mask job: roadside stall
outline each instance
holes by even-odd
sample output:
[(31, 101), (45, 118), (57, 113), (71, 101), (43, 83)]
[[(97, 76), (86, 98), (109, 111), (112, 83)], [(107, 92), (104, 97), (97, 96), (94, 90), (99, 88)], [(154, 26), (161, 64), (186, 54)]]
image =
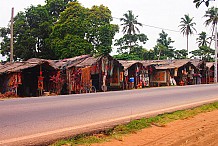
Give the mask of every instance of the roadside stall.
[(67, 72), (69, 88), (70, 93), (78, 93), (84, 88), (88, 86), (89, 90), (92, 87), (99, 91), (115, 90), (122, 89), (123, 83), (122, 85), (123, 80), (122, 80), (121, 76), (123, 76), (122, 68), (121, 64), (110, 56), (106, 54), (106, 56), (93, 57), (89, 57), (79, 63), (71, 65), (67, 67)]
[[(208, 80), (208, 76), (209, 72), (208, 74), (208, 69), (206, 65), (206, 62), (204, 60), (196, 59), (191, 59), (191, 61), (190, 59), (191, 63), (195, 66), (197, 70), (196, 70), (198, 74), (195, 74), (196, 82), (197, 80), (196, 84), (200, 84), (199, 83), (203, 84), (207, 84), (209, 82)], [(200, 80), (201, 78), (201, 82)]]
[(206, 62), (207, 72), (207, 80), (206, 81), (208, 84), (213, 83), (214, 83), (214, 64), (216, 63), (212, 62)]
[(39, 96), (43, 95), (43, 92), (48, 92), (50, 89), (50, 85), (51, 83), (50, 78), (51, 72), (56, 72), (56, 68), (49, 64), (49, 62), (45, 60), (33, 58), (27, 61), (21, 62), (7, 63), (1, 68), (0, 69), (0, 77), (3, 83), (2, 85), (3, 85), (1, 89), (1, 93), (8, 93), (6, 92), (14, 93), (18, 96), (24, 97), (33, 96)]

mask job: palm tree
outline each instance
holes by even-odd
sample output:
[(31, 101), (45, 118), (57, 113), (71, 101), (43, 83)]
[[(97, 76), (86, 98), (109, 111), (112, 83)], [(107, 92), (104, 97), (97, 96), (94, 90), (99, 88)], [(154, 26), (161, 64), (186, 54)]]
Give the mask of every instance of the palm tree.
[(202, 46), (208, 46), (209, 42), (208, 41), (209, 37), (208, 39), (207, 36), (206, 32), (202, 32), (198, 35), (200, 36), (196, 39), (199, 47)]
[(124, 34), (126, 33), (131, 35), (132, 34), (136, 34), (136, 30), (138, 32), (140, 32), (138, 28), (137, 29), (136, 25), (142, 26), (142, 24), (137, 21), (137, 17), (139, 16), (134, 16), (134, 15), (131, 10), (127, 10), (129, 11), (123, 15), (125, 17), (123, 18), (122, 18), (119, 20), (124, 22), (120, 25), (123, 25), (123, 30), (122, 30)]
[(187, 38), (187, 53), (189, 53), (188, 50), (188, 39), (189, 35), (192, 35), (194, 33), (193, 30), (196, 32), (197, 32), (195, 28), (194, 29), (194, 25), (196, 25), (195, 21), (194, 23), (193, 20), (194, 17), (190, 18), (191, 17), (187, 14), (186, 16), (185, 14), (183, 19), (182, 17), (180, 23), (182, 23), (178, 26), (181, 27), (181, 34), (182, 32), (184, 36), (185, 34)]
[(203, 16), (209, 18), (205, 21), (205, 25), (208, 26), (211, 24), (212, 26), (212, 35), (210, 43), (210, 46), (214, 35), (215, 26), (217, 25), (218, 21), (218, 8), (214, 7), (212, 7), (207, 10), (205, 15)]

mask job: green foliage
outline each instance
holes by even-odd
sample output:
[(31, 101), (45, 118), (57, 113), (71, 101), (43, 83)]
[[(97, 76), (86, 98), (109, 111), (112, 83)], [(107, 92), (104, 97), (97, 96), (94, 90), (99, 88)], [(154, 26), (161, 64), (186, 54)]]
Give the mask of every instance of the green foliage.
[(191, 19), (190, 16), (187, 14), (188, 15), (184, 15), (184, 17), (182, 17), (180, 22), (181, 24), (179, 26), (182, 34), (188, 36), (186, 35), (190, 35), (194, 33), (194, 31), (196, 31), (195, 27), (194, 29), (194, 25), (197, 25), (195, 24), (197, 23), (193, 22), (193, 16)]
[(5, 56), (9, 56), (10, 48), (10, 37), (9, 39), (8, 35), (10, 32), (11, 31), (7, 28), (0, 28), (0, 36), (2, 39), (1, 43), (0, 44), (0, 52), (3, 56), (7, 55)]
[(212, 57), (215, 53), (214, 54), (215, 51), (209, 47), (207, 46), (200, 46), (198, 50), (191, 51), (192, 56), (190, 57), (193, 58), (197, 57), (208, 62), (213, 61), (213, 57)]
[(207, 18), (209, 18), (205, 21), (205, 25), (207, 26), (212, 25), (212, 35), (211, 40), (209, 46), (211, 46), (211, 43), (213, 39), (215, 28), (215, 27), (218, 23), (218, 8), (216, 7), (212, 7), (207, 10), (205, 15), (203, 16)]
[(168, 34), (162, 30), (163, 31), (159, 34), (160, 38), (157, 39), (157, 44), (154, 48), (154, 53), (156, 57), (156, 58), (153, 59), (159, 59), (157, 60), (161, 59), (159, 60), (170, 58), (168, 59), (172, 59), (174, 56), (174, 50), (176, 49), (172, 49), (174, 48), (170, 45), (175, 41), (172, 41), (171, 37), (168, 37)]
[(49, 14), (52, 18), (52, 21), (55, 22), (56, 22), (59, 17), (61, 12), (63, 12), (66, 8), (66, 7), (69, 2), (76, 1), (74, 0), (46, 0), (46, 2), (45, 0), (46, 4), (45, 6)]
[(122, 53), (129, 52), (130, 54), (135, 52), (133, 51), (137, 49), (133, 49), (135, 48), (142, 47), (141, 44), (145, 44), (146, 43), (148, 39), (146, 35), (144, 34), (133, 34), (135, 35), (129, 34), (125, 34), (123, 37), (117, 40), (115, 40), (115, 44), (113, 45), (118, 46), (117, 51), (118, 53)]
[[(14, 21), (14, 57), (15, 61), (17, 59), (26, 60), (33, 57), (49, 59), (56, 59), (56, 57), (53, 50), (51, 50), (49, 37), (52, 31), (53, 21), (53, 20), (48, 10), (49, 9), (47, 5), (43, 6), (39, 5), (37, 6), (31, 6), (24, 11), (25, 12), (20, 12), (15, 16)], [(6, 45), (1, 47), (1, 54), (4, 55), (9, 55), (9, 51), (10, 45), (6, 40), (6, 36), (4, 40), (3, 38), (3, 43)], [(8, 37), (10, 34), (10, 30), (7, 34)]]
[(143, 58), (145, 60), (154, 60), (158, 59), (158, 58), (155, 53), (153, 49), (148, 50), (150, 51), (146, 50), (144, 51)]
[(94, 48), (94, 52), (99, 55), (105, 54), (109, 54), (112, 50), (111, 45), (112, 47), (112, 41), (115, 35), (115, 33), (119, 31), (118, 25), (110, 24), (110, 23), (112, 20), (111, 11), (106, 7), (102, 5), (98, 6), (93, 6), (89, 11), (88, 18), (87, 18), (89, 21), (89, 26), (88, 31), (86, 37), (89, 42), (93, 44)]
[(15, 59), (18, 58), (25, 60), (26, 60), (33, 57), (42, 58), (48, 58), (53, 59), (54, 55), (54, 53), (49, 47), (48, 40), (47, 40), (51, 32), (51, 25), (52, 25), (50, 17), (47, 11), (44, 6), (38, 5), (37, 7), (31, 6), (30, 8), (26, 9), (25, 13), (23, 12), (17, 13), (19, 14), (15, 17), (14, 28), (14, 39), (15, 41), (14, 46), (15, 50), (14, 48)]
[(183, 50), (175, 50), (174, 53), (174, 58), (177, 59), (186, 59), (186, 57), (188, 54), (186, 49), (181, 49)]
[[(40, 5), (36, 6), (31, 6), (24, 11), (26, 12), (20, 12), (15, 16), (14, 23), (14, 56), (15, 60), (17, 59), (26, 60), (33, 57), (49, 59), (57, 59), (76, 56), (84, 54), (98, 54), (96, 55), (107, 54), (112, 51), (111, 45), (115, 34), (118, 30), (118, 26), (109, 23), (112, 21), (111, 11), (106, 7), (102, 6), (94, 6), (90, 9), (84, 7), (79, 3), (74, 0), (46, 0), (46, 4), (44, 6)], [(0, 50), (2, 55), (6, 55), (9, 56), (10, 46), (10, 28), (2, 28), (0, 29), (2, 40)]]
[(136, 30), (139, 34), (140, 32), (137, 26), (136, 25), (142, 26), (142, 24), (137, 21), (137, 17), (139, 16), (135, 16), (131, 10), (127, 10), (129, 11), (123, 15), (124, 17), (119, 20), (123, 22), (121, 25), (123, 25), (123, 30), (122, 30), (124, 34), (130, 34), (128, 35), (135, 34), (136, 34)]
[(59, 20), (53, 27), (53, 31), (51, 35), (51, 41), (52, 47), (55, 51), (57, 56), (60, 58), (72, 57), (84, 54), (98, 54), (96, 55), (109, 54), (112, 50), (111, 46), (112, 44), (112, 40), (115, 34), (118, 30), (118, 26), (116, 25), (110, 24), (112, 18), (110, 10), (102, 5), (100, 6), (94, 6), (90, 9), (84, 8), (80, 3), (76, 2), (70, 2), (64, 12), (61, 13)]
[(194, 22), (193, 21), (194, 18), (192, 17), (191, 19), (190, 16), (188, 14), (186, 16), (185, 14), (183, 18), (182, 16), (179, 27), (181, 27), (180, 29), (182, 34), (183, 32), (183, 35), (186, 35), (187, 39), (187, 51), (189, 54), (188, 45), (188, 39), (189, 35), (191, 35), (195, 32), (193, 31), (197, 32), (194, 26), (197, 24)]
[[(142, 26), (142, 24), (137, 21), (137, 17), (139, 16), (135, 16), (130, 10), (122, 16), (124, 16), (124, 18), (121, 18), (120, 21), (124, 23), (120, 24), (123, 25), (123, 30), (124, 36), (119, 39), (115, 40), (115, 46), (118, 46), (117, 51), (119, 54), (114, 56), (115, 58), (125, 60), (143, 60), (145, 49), (143, 49), (142, 45), (146, 43), (148, 39), (146, 35), (142, 33), (141, 34), (138, 32), (140, 32), (137, 26), (137, 25)], [(137, 31), (139, 34), (136, 34)]]
[(194, 0), (193, 3), (195, 3), (197, 9), (202, 3), (206, 3), (205, 4), (208, 8), (210, 1), (216, 1), (214, 0)]
[(133, 120), (126, 124), (119, 125), (114, 127), (115, 128), (105, 130), (105, 131), (98, 134), (85, 134), (76, 136), (73, 138), (66, 140), (62, 140), (52, 145), (52, 146), (71, 145), (90, 145), (96, 143), (105, 142), (111, 139), (113, 139), (119, 137), (119, 139), (122, 139), (122, 135), (123, 136), (130, 133), (134, 133), (142, 129), (150, 127), (153, 125), (161, 127), (163, 127), (168, 123), (178, 120), (183, 120), (197, 115), (201, 113), (210, 112), (218, 109), (218, 101), (214, 103), (208, 104), (197, 107), (192, 109), (182, 110), (176, 111), (171, 113), (167, 113), (148, 118), (144, 118), (137, 120)]
[(209, 38), (207, 38), (207, 36), (206, 32), (202, 32), (198, 35), (200, 36), (196, 39), (199, 47), (202, 46), (208, 46), (209, 42), (209, 40), (208, 42)]

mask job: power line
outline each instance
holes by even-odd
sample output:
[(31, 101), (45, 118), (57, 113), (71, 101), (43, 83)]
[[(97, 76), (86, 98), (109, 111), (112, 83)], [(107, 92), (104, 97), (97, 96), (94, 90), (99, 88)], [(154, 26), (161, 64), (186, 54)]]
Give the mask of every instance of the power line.
[[(152, 25), (148, 25), (148, 24), (141, 23), (142, 25), (148, 27), (157, 29), (169, 31), (178, 33), (182, 33), (180, 31), (166, 28), (156, 26)], [(112, 17), (112, 18), (120, 20), (121, 18), (116, 17)], [(194, 35), (200, 36), (198, 35), (200, 34), (195, 33), (191, 34)], [(211, 35), (206, 35), (209, 36)]]
[[(155, 26), (141, 23), (144, 27), (145, 26), (158, 29), (170, 31), (180, 33), (180, 31), (176, 30), (169, 29)], [(111, 17), (115, 19), (119, 19), (120, 20), (122, 18), (115, 17)]]

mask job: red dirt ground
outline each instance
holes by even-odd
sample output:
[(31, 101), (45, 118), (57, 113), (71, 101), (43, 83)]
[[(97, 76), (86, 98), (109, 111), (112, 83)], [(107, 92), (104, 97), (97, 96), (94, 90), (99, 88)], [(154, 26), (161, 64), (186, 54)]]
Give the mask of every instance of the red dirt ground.
[(206, 113), (204, 113), (200, 114), (194, 117), (183, 120), (179, 120), (168, 124), (164, 127), (161, 127), (153, 126), (150, 128), (144, 129), (134, 134), (131, 134), (118, 139), (119, 140), (112, 140), (109, 142), (102, 143), (98, 144), (94, 144), (91, 146), (170, 146), (218, 146), (218, 110), (215, 111)]

